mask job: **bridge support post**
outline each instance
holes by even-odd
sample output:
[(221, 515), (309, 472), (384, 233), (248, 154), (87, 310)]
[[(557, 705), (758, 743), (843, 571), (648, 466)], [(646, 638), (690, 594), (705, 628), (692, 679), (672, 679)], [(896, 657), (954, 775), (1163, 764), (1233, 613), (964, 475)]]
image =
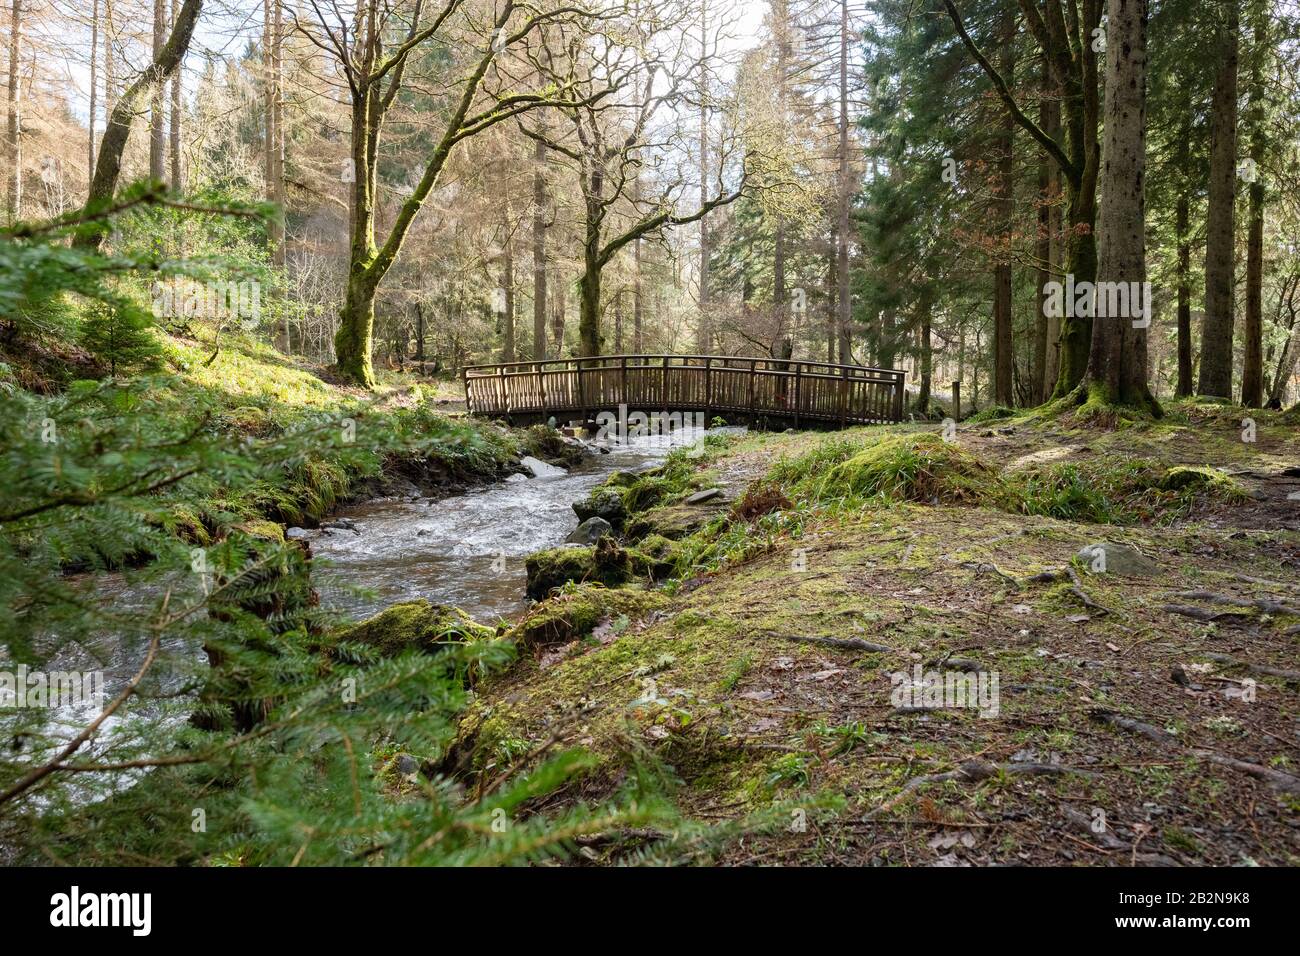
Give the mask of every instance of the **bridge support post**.
[(840, 425), (841, 429), (845, 428), (847, 413), (849, 377), (849, 370), (846, 368), (842, 370), (839, 394), (840, 416)]
[(711, 357), (706, 357), (705, 362), (705, 386), (706, 404), (705, 419), (707, 427), (712, 418), (712, 411), (713, 397), (711, 385)]
[(670, 361), (669, 356), (665, 355), (663, 359), (662, 368), (661, 397), (661, 409), (662, 413), (661, 422), (667, 418), (669, 401), (668, 392), (669, 365)]
[(793, 401), (794, 407), (794, 427), (798, 430), (800, 423), (801, 387), (801, 381), (802, 363), (795, 362), (795, 376)]
[(542, 363), (537, 363), (536, 367), (538, 378), (538, 388), (541, 407), (542, 421), (546, 422), (549, 420), (545, 387), (544, 372)]

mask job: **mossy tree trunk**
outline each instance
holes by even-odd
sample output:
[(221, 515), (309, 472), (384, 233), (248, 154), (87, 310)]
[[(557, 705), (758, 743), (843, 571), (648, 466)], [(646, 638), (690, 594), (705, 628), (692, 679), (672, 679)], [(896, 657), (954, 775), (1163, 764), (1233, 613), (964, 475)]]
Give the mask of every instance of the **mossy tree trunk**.
[(1201, 360), (1197, 391), (1202, 395), (1232, 398), (1235, 272), (1235, 234), (1234, 223), (1236, 190), (1237, 98), (1239, 23), (1238, 0), (1221, 0), (1215, 5), (1219, 23), (1218, 64), (1211, 106), (1209, 198), (1205, 271), (1205, 313), (1201, 328)]
[[(1096, 281), (1097, 268), (1095, 229), (1098, 176), (1101, 154), (1098, 136), (1100, 113), (1096, 54), (1090, 39), (1101, 18), (1101, 0), (1084, 0), (1077, 6), (1080, 21), (1072, 31), (1060, 3), (1047, 2), (1041, 10), (1034, 4), (1021, 2), (1026, 26), (1047, 61), (1060, 92), (1065, 144), (1030, 118), (1018, 104), (1008, 84), (971, 38), (953, 0), (942, 1), (965, 47), (987, 75), (1014, 120), (1032, 136), (1061, 171), (1065, 183), (1069, 224), (1066, 239), (1065, 272), (1073, 274), (1076, 283)], [(1088, 363), (1093, 321), (1089, 316), (1066, 316), (1061, 321), (1058, 376), (1052, 397), (1068, 396), (1082, 379)]]
[[(134, 117), (143, 111), (146, 98), (155, 87), (159, 88), (178, 68), (188, 49), (204, 0), (186, 0), (175, 18), (175, 23), (166, 42), (150, 64), (114, 104), (108, 117), (86, 203), (87, 210), (112, 198), (120, 175), (122, 161)], [(103, 226), (80, 233), (73, 243), (75, 247), (99, 249), (107, 232), (107, 226)], [(111, 35), (106, 42), (112, 47)]]
[(562, 81), (546, 93), (516, 92), (491, 95), (478, 113), (471, 110), (484, 94), (484, 80), (496, 56), (543, 25), (553, 23), (561, 16), (581, 16), (571, 9), (561, 13), (532, 10), (511, 31), (507, 26), (521, 7), (513, 0), (505, 0), (495, 12), (489, 34), (493, 38), (457, 89), (458, 95), (428, 157), (420, 181), (401, 205), (382, 244), (375, 242), (374, 199), (382, 123), (403, 87), (404, 68), (411, 54), (442, 32), (443, 25), (463, 6), (456, 0), (447, 0), (427, 18), (415, 19), (404, 38), (389, 49), (390, 38), (382, 28), (386, 7), (380, 0), (364, 0), (357, 6), (361, 40), (351, 49), (334, 51), (352, 96), (353, 213), (348, 284), (335, 343), (337, 368), (344, 379), (367, 388), (375, 384), (371, 353), (377, 289), (396, 261), (416, 217), (438, 182), (454, 148), (462, 141), (537, 108), (574, 104), (566, 98), (570, 86)]
[(1249, 92), (1250, 102), (1246, 119), (1250, 134), (1249, 157), (1255, 171), (1255, 177), (1248, 187), (1246, 287), (1245, 291), (1244, 346), (1241, 394), (1241, 404), (1258, 409), (1264, 402), (1263, 337), (1263, 279), (1265, 183), (1259, 171), (1264, 164), (1266, 145), (1266, 116), (1264, 80), (1264, 64), (1270, 53), (1269, 18), (1266, 6), (1261, 0), (1252, 0), (1249, 11), (1250, 18), (1253, 22), (1253, 35), (1249, 71)]
[[(1109, 0), (1105, 74), (1105, 183), (1101, 195), (1098, 277), (1099, 282), (1122, 283), (1141, 290), (1146, 280), (1145, 257), (1145, 168), (1147, 0)], [(1127, 405), (1159, 414), (1159, 408), (1148, 388), (1147, 326), (1151, 318), (1151, 303), (1140, 293), (1136, 300), (1144, 304), (1145, 315), (1132, 308), (1129, 315), (1107, 315), (1094, 318), (1089, 364), (1078, 395), (1094, 405)]]

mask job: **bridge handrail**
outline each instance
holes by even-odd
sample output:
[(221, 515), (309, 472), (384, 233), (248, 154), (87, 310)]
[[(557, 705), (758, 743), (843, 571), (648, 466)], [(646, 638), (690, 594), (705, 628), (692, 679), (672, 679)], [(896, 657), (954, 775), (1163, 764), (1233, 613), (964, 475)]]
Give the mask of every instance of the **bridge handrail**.
[[(885, 379), (896, 381), (905, 380), (905, 371), (852, 364), (831, 363), (804, 359), (780, 359), (757, 356), (730, 356), (687, 354), (644, 354), (638, 353), (543, 360), (522, 360), (500, 363), (482, 363), (463, 367), (462, 371), (466, 376), (481, 377), (487, 375), (536, 374), (539, 366), (562, 366), (557, 369), (541, 369), (545, 371), (562, 371), (568, 368), (593, 368), (607, 367), (620, 368), (624, 362), (632, 360), (653, 361), (657, 364), (640, 367), (661, 368), (666, 360), (671, 363), (675, 360), (698, 360), (708, 364), (721, 362), (751, 365), (762, 364), (781, 367), (761, 371), (792, 375), (795, 366), (805, 369), (834, 369), (838, 378), (845, 370), (851, 373), (874, 373)], [(516, 372), (504, 371), (517, 368)], [(617, 363), (611, 366), (604, 363)]]
[[(668, 407), (669, 401), (691, 407), (726, 408), (742, 412), (790, 414), (797, 425), (802, 416), (841, 424), (901, 420), (906, 376), (901, 370), (802, 359), (692, 354), (644, 354), (640, 353), (479, 364), (462, 367), (462, 376), (470, 414), (544, 414), (548, 409), (587, 412), (594, 403), (624, 400), (627, 404), (656, 403)], [(670, 400), (669, 382), (686, 382), (687, 373), (694, 382)], [(739, 395), (734, 374), (748, 379), (747, 396)], [(629, 373), (638, 373), (637, 391), (629, 391)], [(512, 382), (524, 381), (517, 391)], [(769, 383), (757, 390), (755, 382)], [(662, 373), (645, 379), (645, 373)]]

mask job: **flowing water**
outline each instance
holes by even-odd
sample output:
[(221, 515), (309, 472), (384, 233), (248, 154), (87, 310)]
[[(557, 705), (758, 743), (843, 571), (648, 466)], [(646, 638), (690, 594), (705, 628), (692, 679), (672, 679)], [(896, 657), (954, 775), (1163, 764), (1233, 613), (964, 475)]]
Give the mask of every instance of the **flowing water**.
[[(590, 457), (570, 471), (543, 468), (542, 477), (516, 475), (507, 481), (441, 499), (378, 500), (343, 508), (335, 518), (352, 526), (317, 529), (304, 533), (313, 553), (313, 582), (324, 606), (352, 619), (365, 618), (398, 601), (423, 598), (435, 603), (454, 604), (484, 624), (514, 617), (527, 608), (525, 558), (534, 551), (560, 544), (578, 523), (571, 506), (616, 470), (634, 471), (661, 463), (673, 448), (695, 444), (703, 438), (703, 428), (685, 427), (669, 434), (634, 437)], [(48, 671), (102, 671), (102, 698), (49, 709), (42, 735), (49, 741), (69, 740), (98, 714), (104, 702), (119, 693), (137, 670), (144, 653), (143, 642), (108, 633), (95, 640), (93, 651), (83, 645), (67, 643), (46, 666)], [(184, 686), (195, 668), (204, 668), (204, 651), (181, 638), (164, 640), (161, 654), (149, 677), (149, 691), (164, 695), (159, 701), (143, 701), (130, 708), (130, 715), (110, 717), (78, 755), (91, 760), (143, 726), (184, 721), (192, 698)], [(158, 598), (158, 584), (144, 588), (118, 573), (83, 578), (86, 596), (120, 614), (147, 614)], [(129, 784), (145, 771), (132, 770), (66, 782), (75, 798), (89, 803)], [(174, 581), (173, 597), (179, 602), (200, 598), (194, 575)], [(13, 738), (12, 726), (0, 708), (0, 737)], [(10, 755), (18, 760), (47, 759), (36, 753)], [(0, 843), (0, 865), (9, 851)]]
[[(485, 624), (516, 616), (526, 608), (524, 559), (532, 552), (561, 543), (578, 523), (571, 506), (616, 470), (633, 471), (660, 463), (674, 447), (693, 444), (702, 438), (702, 428), (684, 428), (666, 435), (648, 436), (609, 446), (609, 453), (591, 455), (571, 471), (542, 467), (545, 477), (514, 476), (506, 481), (441, 499), (376, 500), (343, 508), (333, 520), (351, 525), (304, 532), (313, 552), (313, 580), (323, 606), (351, 619), (365, 618), (396, 602), (421, 598), (457, 606)], [(44, 668), (49, 672), (101, 672), (105, 700), (121, 691), (139, 667), (145, 651), (143, 638), (128, 640), (120, 633), (103, 633), (89, 642), (65, 643)], [(149, 691), (163, 695), (183, 694), (169, 706), (140, 702), (130, 708), (134, 720), (185, 719), (185, 680), (207, 660), (202, 649), (182, 638), (166, 639), (149, 678)], [(149, 615), (161, 592), (158, 582), (143, 586), (122, 573), (85, 576), (78, 583), (88, 599), (123, 617)], [(69, 739), (99, 713), (103, 698), (51, 708), (44, 732), (55, 739)], [(202, 600), (197, 575), (185, 574), (171, 581), (173, 608)], [(103, 725), (99, 739), (104, 743), (129, 729), (117, 714)], [(14, 670), (0, 648), (0, 670)], [(0, 735), (9, 724), (0, 705)]]
[[(485, 624), (515, 616), (526, 608), (524, 560), (530, 553), (561, 543), (578, 523), (571, 504), (584, 496), (616, 470), (634, 471), (661, 462), (673, 447), (691, 444), (703, 437), (700, 428), (683, 428), (668, 435), (633, 438), (581, 463), (570, 472), (531, 478), (520, 475), (493, 486), (435, 500), (370, 502), (343, 509), (337, 517), (349, 520), (355, 530), (338, 526), (308, 533), (314, 561), (313, 579), (323, 605), (355, 618), (366, 617), (396, 602), (424, 598), (432, 602), (455, 605)], [(358, 587), (369, 589), (370, 595), (355, 592)]]

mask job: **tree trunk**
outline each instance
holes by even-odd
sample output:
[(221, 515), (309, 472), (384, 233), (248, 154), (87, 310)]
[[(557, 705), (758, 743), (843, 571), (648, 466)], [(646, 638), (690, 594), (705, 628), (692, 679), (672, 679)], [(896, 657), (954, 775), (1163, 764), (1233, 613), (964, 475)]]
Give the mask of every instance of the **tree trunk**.
[[(999, 228), (999, 248), (994, 274), (993, 316), (994, 322), (994, 402), (1008, 408), (1015, 404), (1013, 389), (1013, 319), (1011, 246), (1014, 212), (1014, 178), (1015, 168), (1014, 137), (1016, 122), (1010, 112), (1005, 112), (993, 149), (999, 158), (993, 205), (993, 217)], [(1002, 29), (1004, 55), (1001, 69), (1003, 76), (1014, 76), (1014, 54), (1015, 18), (1009, 16)]]
[(837, 331), (838, 316), (837, 295), (838, 282), (837, 275), (838, 241), (834, 238), (837, 233), (837, 219), (831, 218), (832, 242), (827, 259), (826, 308), (827, 363), (835, 363), (838, 336)]
[(337, 368), (346, 379), (364, 388), (373, 388), (376, 383), (371, 354), (378, 277), (373, 277), (371, 267), (376, 255), (373, 225), (375, 172), (372, 156), (372, 113), (374, 106), (374, 92), (353, 100), (351, 156), (354, 173), (352, 188), (349, 279), (335, 342)]
[(20, 89), (19, 70), (20, 64), (22, 17), (23, 13), (22, 0), (13, 0), (11, 10), (11, 31), (8, 54), (7, 123), (7, 139), (9, 172), (7, 198), (7, 218), (10, 225), (20, 217), (22, 185), (21, 167), (22, 159), (21, 142)]
[[(1180, 132), (1177, 164), (1181, 177), (1175, 212), (1176, 249), (1177, 259), (1176, 271), (1178, 376), (1176, 394), (1179, 398), (1193, 395), (1193, 348), (1191, 323), (1190, 252), (1190, 184), (1187, 172), (1190, 161), (1190, 116), (1183, 121)], [(1186, 107), (1190, 112), (1190, 102)]]
[(839, 361), (843, 364), (851, 363), (851, 310), (849, 264), (849, 232), (850, 226), (849, 205), (848, 126), (848, 0), (841, 0), (840, 7), (838, 180), (837, 187), (838, 212), (837, 247), (837, 309), (839, 348)]
[(641, 240), (639, 237), (634, 244), (634, 263), (635, 273), (633, 293), (633, 353), (643, 355), (643, 293), (641, 273)]
[[(784, 0), (776, 0), (772, 7), (773, 28), (777, 36), (776, 51), (776, 70), (778, 121), (779, 129), (785, 131), (788, 117), (788, 69), (790, 25), (788, 8)], [(787, 335), (786, 242), (786, 227), (784, 219), (779, 210), (775, 212), (773, 268), (773, 302), (775, 317), (774, 340), (779, 340)]]
[(545, 180), (546, 146), (540, 139), (535, 142), (533, 181), (532, 255), (533, 273), (533, 360), (541, 362), (547, 359), (546, 336), (547, 281), (546, 264), (546, 235), (547, 227), (545, 215), (546, 195)]
[[(708, 45), (708, 0), (701, 0), (701, 73), (699, 85), (700, 91), (700, 203), (702, 210), (708, 204), (709, 167), (709, 123), (708, 94), (706, 77)], [(699, 326), (697, 330), (697, 353), (706, 355), (712, 352), (712, 331), (709, 310), (709, 260), (711, 252), (710, 235), (707, 215), (701, 215), (699, 222)]]
[[(1098, 282), (1127, 284), (1130, 290), (1145, 289), (1145, 157), (1147, 0), (1109, 0), (1105, 78), (1106, 91), (1104, 129), (1105, 182), (1101, 195)], [(1090, 356), (1081, 396), (1093, 404), (1134, 406), (1160, 414), (1147, 385), (1147, 327), (1151, 318), (1151, 300), (1139, 290), (1136, 298), (1146, 309), (1134, 308), (1134, 295), (1130, 295), (1127, 314), (1095, 315)]]
[[(502, 362), (515, 362), (514, 276), (513, 263), (513, 246), (512, 237), (507, 233), (503, 247), (501, 279), (502, 283), (503, 327)], [(506, 208), (507, 221), (511, 213), (508, 202)], [(510, 229), (508, 220), (502, 230)]]
[[(1044, 16), (1028, 22), (1036, 40), (1051, 64), (1052, 74), (1061, 90), (1065, 144), (1063, 149), (1055, 136), (1040, 137), (1043, 131), (1015, 105), (1009, 82), (997, 73), (969, 35), (953, 0), (943, 0), (943, 4), (966, 47), (992, 81), (1010, 112), (1014, 105), (1016, 120), (1042, 143), (1044, 138), (1053, 144), (1052, 154), (1065, 179), (1069, 226), (1066, 235), (1065, 272), (1074, 276), (1076, 283), (1095, 280), (1097, 264), (1094, 231), (1096, 212), (1096, 189), (1101, 153), (1097, 137), (1100, 114), (1096, 54), (1089, 39), (1100, 20), (1100, 0), (1087, 0), (1071, 5), (1071, 24), (1067, 24), (1059, 4), (1046, 3)], [(1093, 323), (1089, 316), (1062, 316), (1058, 375), (1052, 397), (1060, 399), (1072, 393), (1087, 368)]]
[(426, 355), (425, 350), (425, 329), (424, 314), (422, 305), (417, 299), (414, 303), (414, 308), (416, 315), (416, 360), (420, 369), (420, 374), (425, 374)]
[[(1047, 376), (1050, 333), (1050, 319), (1045, 308), (1047, 284), (1053, 280), (1052, 248), (1053, 244), (1052, 214), (1055, 189), (1055, 164), (1045, 153), (1040, 157), (1038, 175), (1038, 234), (1035, 251), (1038, 262), (1038, 307), (1035, 318), (1033, 349), (1031, 367), (1031, 393), (1034, 404), (1044, 401), (1049, 390)], [(1044, 57), (1039, 114), (1039, 122), (1045, 131), (1052, 131), (1057, 124), (1053, 121), (1057, 108), (1052, 89), (1050, 70)]]
[[(170, 175), (169, 180), (171, 189), (178, 194), (182, 191), (184, 186), (181, 156), (182, 130), (182, 80), (179, 69), (172, 75), (170, 87), (170, 116), (169, 129)], [(178, 0), (170, 0), (170, 28), (174, 30)]]
[[(119, 178), (122, 158), (129, 136), (132, 121), (150, 90), (166, 81), (178, 67), (187, 50), (204, 0), (184, 0), (173, 29), (160, 53), (114, 104), (108, 119), (87, 201), (87, 208), (111, 198)], [(80, 233), (73, 243), (76, 247), (98, 249), (108, 229), (102, 226)]]
[(1208, 219), (1207, 226), (1205, 316), (1202, 325), (1200, 370), (1198, 392), (1203, 395), (1230, 398), (1232, 394), (1234, 317), (1234, 217), (1236, 169), (1237, 86), (1239, 17), (1236, 0), (1216, 4), (1223, 19), (1219, 47), (1219, 58), (1212, 99)]
[(623, 326), (622, 303), (622, 292), (620, 291), (614, 295), (614, 354), (623, 354)]
[(601, 351), (600, 316), (601, 274), (602, 267), (599, 258), (599, 237), (598, 227), (589, 215), (587, 236), (584, 246), (584, 270), (579, 282), (580, 300), (579, 325), (579, 356), (598, 356)]
[(897, 347), (899, 343), (895, 336), (897, 325), (897, 310), (892, 306), (882, 311), (880, 318), (879, 348), (877, 360), (881, 368), (894, 368), (897, 358)]
[(921, 291), (918, 302), (918, 313), (920, 368), (920, 384), (916, 407), (921, 416), (928, 417), (930, 404), (932, 385), (932, 324), (933, 294), (927, 284)]
[[(150, 178), (157, 182), (165, 181), (166, 115), (164, 104), (164, 85), (161, 81), (153, 84), (150, 117), (150, 139), (149, 160)], [(153, 60), (157, 60), (163, 48), (167, 31), (166, 0), (154, 0), (153, 13), (152, 52)]]
[[(104, 0), (104, 100), (105, 134), (107, 133), (109, 118), (115, 106), (116, 100), (116, 69), (114, 45), (115, 41), (115, 31), (112, 0)], [(88, 179), (93, 178), (97, 166), (97, 162), (88, 172)]]
[(266, 115), (266, 199), (276, 207), (267, 227), (273, 266), (282, 267), (285, 261), (285, 205), (287, 197), (284, 176), (284, 151), (282, 70), (281, 53), (283, 38), (283, 11), (280, 0), (266, 0), (267, 9), (264, 57), (266, 73), (265, 109)]
[(1246, 407), (1257, 408), (1263, 404), (1264, 381), (1262, 345), (1263, 314), (1262, 289), (1264, 245), (1264, 184), (1259, 172), (1265, 158), (1264, 61), (1269, 52), (1269, 15), (1261, 4), (1253, 3), (1250, 8), (1254, 25), (1254, 39), (1250, 68), (1250, 101), (1248, 117), (1250, 132), (1250, 159), (1254, 165), (1256, 179), (1248, 185), (1247, 255), (1244, 327), (1244, 341), (1241, 403)]
[(562, 358), (566, 321), (565, 313), (566, 307), (565, 289), (563, 282), (559, 282), (552, 293), (552, 329), (553, 357), (557, 359)]
[(338, 371), (349, 380), (365, 388), (373, 388), (376, 383), (371, 356), (375, 310), (375, 289), (363, 272), (354, 270), (348, 281), (343, 307), (340, 311), (340, 324), (334, 340)]
[(91, 44), (89, 62), (89, 97), (88, 120), (88, 154), (87, 179), (88, 185), (95, 166), (95, 130), (97, 107), (98, 63), (97, 59), (99, 30), (99, 0), (93, 0), (91, 20)]

